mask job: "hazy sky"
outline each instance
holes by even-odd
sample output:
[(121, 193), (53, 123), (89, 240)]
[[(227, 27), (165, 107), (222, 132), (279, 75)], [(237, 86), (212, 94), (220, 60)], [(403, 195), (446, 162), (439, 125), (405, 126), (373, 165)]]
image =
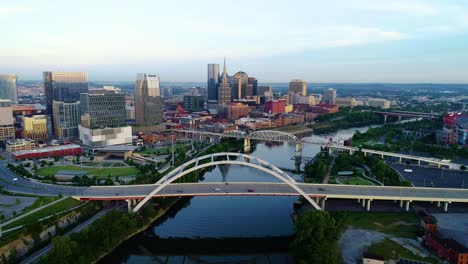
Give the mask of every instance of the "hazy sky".
[(105, 0), (0, 0), (0, 73), (17, 73), (21, 79), (40, 79), (42, 70), (88, 71), (90, 80), (133, 81), (137, 72), (158, 73), (163, 81), (206, 81), (206, 63), (222, 63), (223, 55), (227, 58), (229, 74), (242, 70), (264, 82), (286, 82), (294, 78), (302, 78), (310, 82), (425, 82), (468, 83), (468, 0), (419, 1), (405, 0), (374, 0), (312, 1), (238, 0), (234, 1), (188, 0), (181, 1)]

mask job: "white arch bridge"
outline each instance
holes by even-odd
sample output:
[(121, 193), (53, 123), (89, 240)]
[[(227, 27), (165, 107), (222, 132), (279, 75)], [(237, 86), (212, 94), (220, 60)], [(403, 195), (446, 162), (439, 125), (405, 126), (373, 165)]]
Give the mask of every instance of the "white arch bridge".
[[(325, 200), (330, 199), (355, 199), (370, 211), (371, 202), (377, 200), (393, 200), (408, 210), (412, 201), (424, 201), (437, 202), (439, 207), (444, 202), (444, 210), (448, 210), (448, 205), (453, 202), (460, 203), (468, 203), (468, 189), (427, 188), (415, 187), (373, 186), (298, 183), (282, 170), (267, 162), (249, 155), (238, 153), (216, 153), (197, 158), (183, 164), (172, 171), (155, 184), (120, 186), (95, 186), (86, 188), (72, 196), (82, 200), (127, 200), (130, 210), (136, 212), (153, 197), (209, 196), (234, 196), (239, 195), (250, 196), (257, 195), (280, 196), (303, 196), (315, 209), (320, 210), (325, 208)], [(282, 182), (233, 182), (229, 183), (219, 182), (174, 183), (176, 180), (200, 169), (223, 164), (235, 164), (253, 168), (273, 176)], [(317, 206), (320, 200), (321, 207)]]

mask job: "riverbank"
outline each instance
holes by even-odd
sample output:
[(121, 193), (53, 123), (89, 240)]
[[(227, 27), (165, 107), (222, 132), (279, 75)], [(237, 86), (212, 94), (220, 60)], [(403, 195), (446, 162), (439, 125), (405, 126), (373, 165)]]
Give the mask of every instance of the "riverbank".
[(123, 239), (122, 239), (110, 249), (106, 252), (103, 253), (96, 258), (92, 263), (97, 263), (103, 258), (113, 251), (120, 245), (124, 242), (130, 239), (134, 236), (137, 235), (145, 230), (157, 220), (165, 215), (168, 210), (175, 204), (180, 200), (178, 199), (174, 199), (168, 206), (168, 207), (164, 209), (160, 208), (153, 217), (149, 217), (147, 221), (147, 224), (142, 224), (144, 225), (140, 228), (129, 234)]

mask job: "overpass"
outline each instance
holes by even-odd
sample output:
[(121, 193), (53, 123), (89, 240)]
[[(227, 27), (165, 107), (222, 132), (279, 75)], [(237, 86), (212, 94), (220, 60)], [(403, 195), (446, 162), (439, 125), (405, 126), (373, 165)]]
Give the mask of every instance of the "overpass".
[(381, 151), (369, 149), (360, 148), (356, 147), (344, 146), (331, 144), (326, 146), (330, 154), (332, 150), (345, 151), (350, 153), (351, 155), (357, 152), (361, 152), (366, 156), (370, 154), (380, 156), (382, 159), (386, 157), (390, 157), (399, 159), (400, 164), (404, 160), (416, 161), (420, 166), (422, 161), (430, 165), (434, 165), (438, 167), (438, 168), (445, 167), (445, 168), (459, 170), (462, 165), (463, 164), (453, 163), (449, 160), (438, 159), (436, 158), (424, 157), (397, 153)]
[(437, 119), (439, 115), (438, 114), (430, 113), (419, 112), (401, 111), (379, 111), (367, 110), (363, 110), (363, 112), (372, 112), (378, 114), (384, 115), (384, 122), (386, 125), (387, 117), (388, 116), (397, 116), (401, 121), (401, 118), (416, 118), (433, 119)]

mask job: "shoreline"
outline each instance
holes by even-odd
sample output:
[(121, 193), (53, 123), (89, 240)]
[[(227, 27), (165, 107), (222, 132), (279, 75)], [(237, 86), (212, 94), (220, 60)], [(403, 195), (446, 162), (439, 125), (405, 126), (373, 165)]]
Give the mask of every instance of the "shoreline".
[(106, 252), (99, 255), (92, 263), (97, 263), (112, 252), (119, 246), (126, 241), (139, 234), (144, 231), (150, 226), (157, 220), (162, 217), (171, 209), (173, 205), (179, 201), (181, 200), (179, 198), (170, 204), (167, 209), (159, 209), (155, 216), (150, 219), (149, 220), (147, 224), (145, 224), (140, 228), (133, 232), (129, 234), (110, 249)]

